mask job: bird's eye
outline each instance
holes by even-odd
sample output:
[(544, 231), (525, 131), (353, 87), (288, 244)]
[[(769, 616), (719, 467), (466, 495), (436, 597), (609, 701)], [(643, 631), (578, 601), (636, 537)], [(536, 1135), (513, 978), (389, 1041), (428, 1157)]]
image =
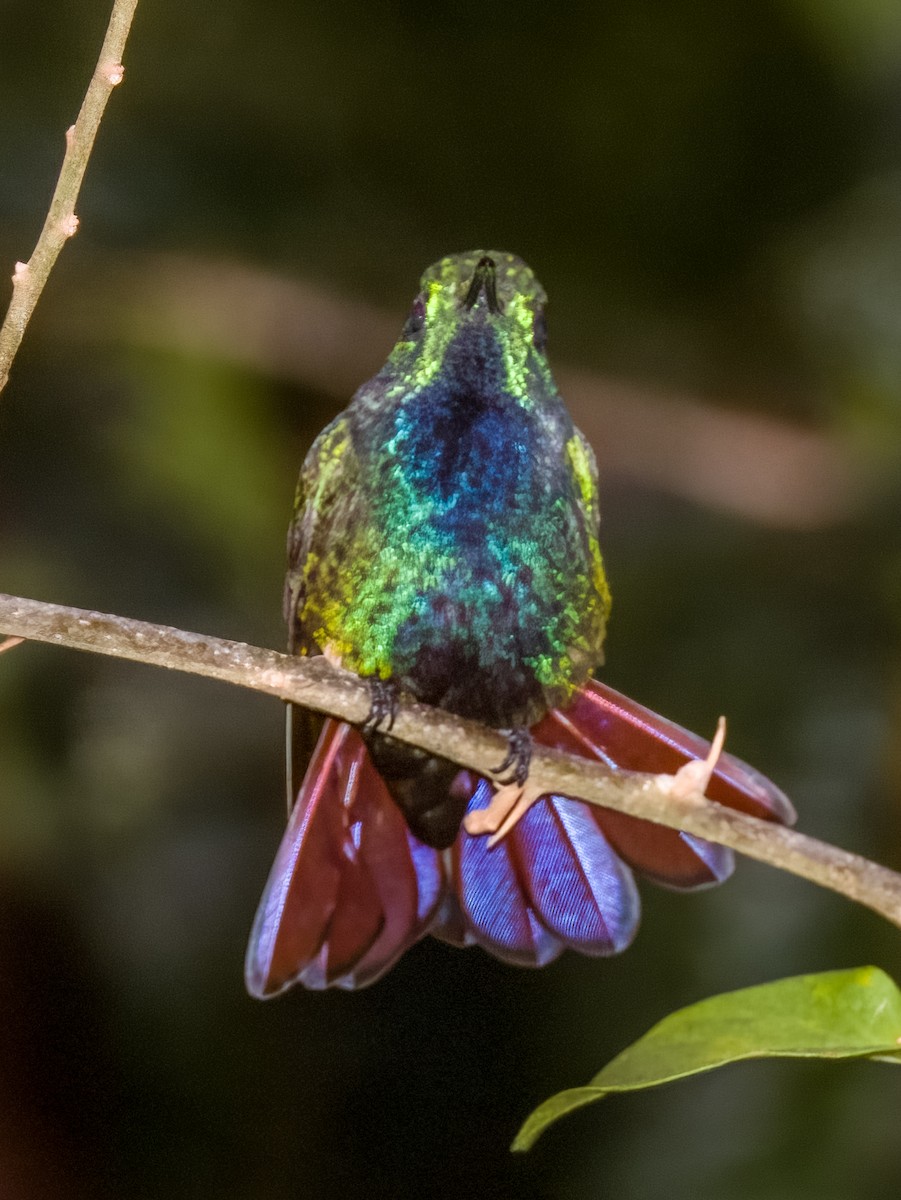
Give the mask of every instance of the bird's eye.
[(426, 301), (425, 296), (421, 294), (416, 298), (404, 327), (403, 334), (407, 340), (411, 339), (423, 329), (425, 323), (426, 313)]
[(543, 353), (545, 351), (547, 342), (547, 332), (545, 310), (543, 306), (538, 308), (534, 316), (533, 333), (533, 344), (538, 351)]

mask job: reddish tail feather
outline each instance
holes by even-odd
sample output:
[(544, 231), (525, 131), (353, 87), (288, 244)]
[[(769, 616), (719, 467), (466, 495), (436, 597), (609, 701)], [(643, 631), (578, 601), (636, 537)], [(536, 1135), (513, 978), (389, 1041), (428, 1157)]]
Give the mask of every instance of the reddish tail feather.
[[(389, 969), (408, 947), (428, 932), (460, 946), (477, 944), (507, 962), (541, 967), (568, 947), (590, 955), (611, 955), (627, 947), (636, 931), (641, 909), (632, 869), (657, 883), (680, 890), (711, 886), (727, 878), (734, 866), (731, 851), (692, 836), (616, 812), (556, 796), (542, 797), (503, 841), (489, 851), (486, 838), (460, 833), (451, 850), (440, 853), (414, 839), (371, 761), (362, 738), (354, 728), (331, 719), (326, 722), (306, 774), (257, 911), (246, 958), (246, 983), (251, 995), (267, 998), (298, 982), (311, 989), (364, 987)], [(624, 769), (673, 773), (687, 760), (705, 757), (710, 744), (605, 686), (592, 680), (565, 710), (551, 710), (531, 732), (536, 743), (566, 750)], [(706, 795), (737, 810), (782, 823), (793, 823), (794, 812), (784, 793), (750, 767), (725, 753), (718, 762)], [(470, 810), (487, 806), (493, 790), (487, 781), (462, 769), (453, 786), (467, 789)]]

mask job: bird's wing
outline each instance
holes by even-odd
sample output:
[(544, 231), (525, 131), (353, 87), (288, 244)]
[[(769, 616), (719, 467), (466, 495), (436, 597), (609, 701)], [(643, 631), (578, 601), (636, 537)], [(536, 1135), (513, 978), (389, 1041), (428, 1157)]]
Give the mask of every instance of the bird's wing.
[(352, 502), (359, 469), (346, 414), (341, 414), (317, 437), (303, 465), (296, 489), (293, 518), (288, 532), (287, 547), (288, 566), (285, 582), (283, 611), (288, 628), (288, 644), (290, 653), (306, 653), (318, 650), (303, 627), (301, 620), (305, 597), (306, 564), (311, 553), (321, 553), (328, 541), (329, 532), (339, 510)]

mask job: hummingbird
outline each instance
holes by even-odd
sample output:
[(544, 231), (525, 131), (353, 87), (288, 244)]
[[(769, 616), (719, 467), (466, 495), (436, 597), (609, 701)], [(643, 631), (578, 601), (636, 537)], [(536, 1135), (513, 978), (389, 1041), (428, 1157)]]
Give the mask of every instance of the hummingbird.
[[(250, 934), (244, 979), (251, 994), (264, 999), (298, 982), (309, 988), (359, 988), (376, 980), (427, 932), (461, 947), (475, 944), (511, 964), (543, 966), (568, 947), (590, 955), (614, 955), (632, 942), (641, 912), (634, 871), (670, 889), (692, 889), (720, 883), (733, 870), (731, 851), (687, 834), (562, 796), (538, 794), (527, 780), (532, 744), (564, 749), (618, 769), (672, 774), (709, 755), (709, 744), (596, 680), (611, 603), (599, 542), (598, 478), (594, 454), (560, 398), (548, 361), (544, 290), (524, 260), (503, 251), (477, 250), (442, 258), (425, 272), (400, 336), (383, 367), (316, 438), (301, 468), (289, 534), (284, 606), (290, 652), (322, 656), (370, 681), (371, 709), (362, 727), (327, 718), (294, 804)], [(510, 751), (491, 780), (390, 738), (390, 728), (400, 693), (505, 731)], [(795, 819), (790, 802), (774, 784), (741, 761), (723, 753), (712, 766), (706, 795), (741, 811), (784, 823)]]

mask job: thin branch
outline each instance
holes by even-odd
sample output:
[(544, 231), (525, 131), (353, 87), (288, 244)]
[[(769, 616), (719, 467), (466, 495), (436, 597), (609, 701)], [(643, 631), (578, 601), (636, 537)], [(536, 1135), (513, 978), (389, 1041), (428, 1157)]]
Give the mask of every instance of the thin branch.
[[(369, 711), (370, 693), (366, 683), (354, 675), (331, 667), (324, 658), (302, 659), (260, 648), (125, 618), (0, 594), (0, 630), (10, 635), (197, 674), (273, 695), (353, 723), (361, 723)], [(654, 775), (613, 771), (579, 757), (536, 747), (530, 765), (530, 781), (546, 792), (556, 792), (700, 836), (834, 890), (866, 906), (901, 928), (901, 876), (868, 860), (780, 826), (738, 813), (709, 800), (678, 800), (661, 788)], [(391, 735), (487, 775), (506, 751), (506, 741), (496, 732), (425, 705), (403, 702), (400, 706)]]
[(13, 361), (23, 338), (25, 329), (63, 245), (76, 232), (78, 225), (75, 207), (87, 165), (106, 104), (112, 91), (122, 80), (124, 73), (121, 59), (138, 0), (115, 0), (98, 62), (75, 123), (66, 133), (66, 151), (56, 187), (40, 237), (28, 262), (17, 262), (13, 276), (13, 295), (0, 334), (0, 392), (6, 386)]

